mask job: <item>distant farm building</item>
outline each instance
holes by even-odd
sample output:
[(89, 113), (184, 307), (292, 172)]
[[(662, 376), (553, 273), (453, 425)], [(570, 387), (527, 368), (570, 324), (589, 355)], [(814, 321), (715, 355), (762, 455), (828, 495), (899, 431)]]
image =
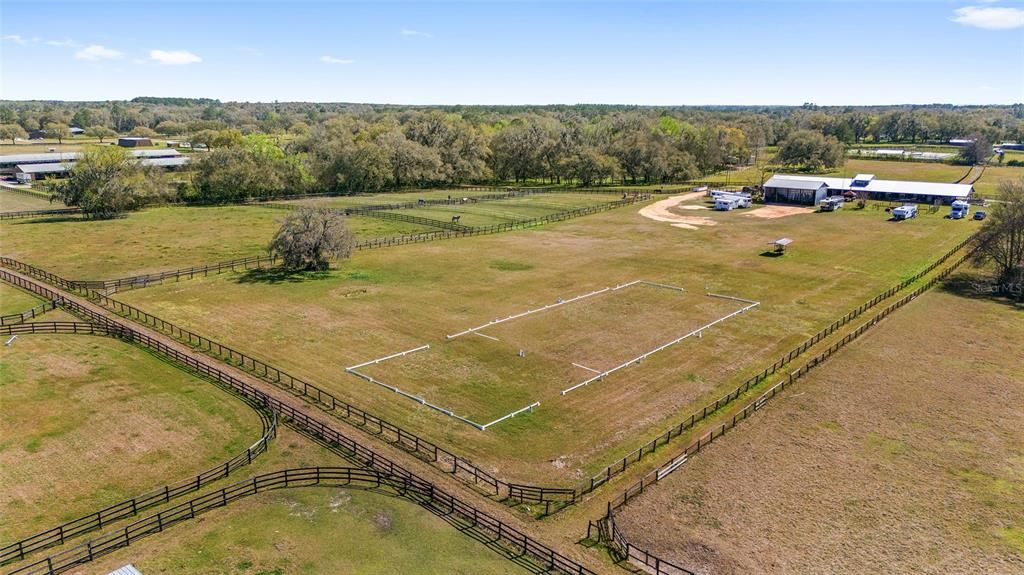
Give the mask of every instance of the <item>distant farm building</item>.
[[(80, 156), (78, 152), (66, 152), (62, 153), (47, 153), (0, 155), (0, 176), (13, 176), (20, 181), (24, 182), (52, 177), (62, 176), (70, 169)], [(130, 153), (138, 159), (141, 165), (160, 167), (171, 170), (186, 166), (190, 158), (173, 149), (160, 149), (156, 150), (137, 150)]]
[(117, 145), (123, 147), (148, 147), (153, 145), (151, 139), (146, 137), (119, 137), (117, 141)]
[(852, 192), (858, 194), (867, 193), (869, 199), (925, 203), (933, 203), (937, 201), (948, 204), (956, 200), (968, 199), (974, 192), (973, 185), (911, 181), (889, 180), (876, 179), (873, 174), (859, 174), (851, 178), (845, 178), (775, 174), (764, 185), (765, 202), (792, 203), (806, 205), (816, 205), (826, 198)]

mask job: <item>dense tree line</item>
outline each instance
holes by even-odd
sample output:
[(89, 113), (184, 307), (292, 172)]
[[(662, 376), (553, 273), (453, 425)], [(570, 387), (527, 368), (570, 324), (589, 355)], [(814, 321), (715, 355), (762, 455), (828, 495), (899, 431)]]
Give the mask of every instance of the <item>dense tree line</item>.
[(0, 102), (0, 138), (12, 140), (39, 128), (56, 138), (67, 138), (69, 126), (83, 127), (89, 136), (102, 139), (124, 134), (186, 138), (211, 150), (195, 163), (194, 178), (184, 195), (191, 200), (220, 201), (314, 191), (343, 193), (462, 183), (541, 182), (590, 185), (604, 183), (652, 184), (693, 179), (730, 167), (748, 165), (768, 146), (778, 146), (776, 161), (796, 169), (818, 169), (842, 163), (844, 144), (943, 142), (955, 137), (975, 137), (986, 142), (1024, 139), (1024, 106), (819, 107), (809, 104), (799, 107), (648, 107), (597, 105), (561, 106), (461, 106), (439, 107), (304, 103), (224, 103), (209, 99), (139, 98), (129, 102)]

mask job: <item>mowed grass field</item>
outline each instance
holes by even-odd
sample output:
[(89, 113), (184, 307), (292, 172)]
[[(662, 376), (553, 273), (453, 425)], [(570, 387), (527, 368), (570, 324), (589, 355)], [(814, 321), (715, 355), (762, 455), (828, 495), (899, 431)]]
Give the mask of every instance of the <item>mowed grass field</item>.
[[(478, 423), (484, 424), (535, 402), (558, 405), (561, 391), (624, 363), (703, 326), (741, 307), (737, 302), (645, 285), (634, 285), (565, 304), (447, 340), (445, 336), (428, 339), (429, 349), (360, 368), (359, 372), (430, 400)], [(565, 294), (565, 299), (580, 294)]]
[[(95, 221), (72, 218), (14, 220), (0, 223), (0, 244), (4, 255), (30, 263), (71, 279), (106, 279), (208, 264), (267, 253), (266, 249), (288, 211), (252, 206), (220, 206), (216, 207), (167, 207), (147, 209), (118, 219)], [(363, 217), (352, 217), (347, 222), (358, 240), (432, 231), (436, 228), (414, 224)]]
[[(265, 492), (234, 502), (135, 542), (131, 546), (69, 571), (78, 574), (107, 573), (130, 562), (145, 573), (196, 575), (215, 574), (254, 575), (305, 573), (374, 573), (391, 572), (424, 575), (436, 573), (526, 573), (511, 560), (471, 538), (419, 506), (393, 495), (337, 488), (314, 487)], [(122, 529), (132, 522), (252, 476), (291, 468), (352, 466), (348, 461), (283, 425), (265, 453), (234, 474), (194, 493), (115, 523), (10, 566), (14, 569), (48, 554), (60, 552), (108, 531)]]
[[(589, 476), (726, 392), (850, 310), (931, 263), (974, 230), (977, 223), (945, 220), (942, 213), (926, 213), (911, 222), (893, 223), (882, 210), (868, 209), (770, 219), (750, 217), (745, 210), (725, 213), (700, 211), (718, 225), (688, 231), (642, 217), (633, 206), (566, 222), (510, 233), (360, 252), (327, 274), (281, 283), (258, 282), (244, 276), (225, 275), (122, 293), (118, 297), (154, 314), (251, 353), (478, 462), (503, 477), (520, 481), (571, 483)], [(761, 306), (708, 330), (701, 339), (691, 339), (583, 389), (541, 403), (540, 408), (482, 432), (344, 372), (345, 367), (414, 347), (469, 327), (571, 296), (636, 279), (679, 285), (693, 298), (709, 291), (761, 301)], [(451, 389), (482, 406), (505, 407), (504, 389), (490, 385), (455, 387)], [(524, 358), (505, 352), (494, 355), (489, 368), (496, 375), (514, 370)], [(762, 257), (770, 241), (783, 236), (796, 240), (784, 258)], [(562, 381), (530, 380), (524, 398), (563, 389)], [(541, 325), (555, 337), (571, 337), (563, 321)], [(635, 324), (628, 336), (638, 340), (657, 330)], [(672, 326), (685, 335), (690, 318)], [(608, 334), (607, 345), (623, 341), (619, 334)], [(575, 329), (592, 337), (582, 323)]]
[(21, 313), (45, 302), (29, 293), (4, 282), (0, 284), (0, 316), (5, 315)]
[(157, 487), (189, 478), (238, 454), (263, 435), (261, 420), (253, 409), (219, 389), (122, 342), (104, 337), (22, 335), (10, 346), (0, 347), (0, 394), (3, 406), (0, 434), (0, 541), (25, 536)]
[(60, 209), (67, 207), (60, 201), (50, 202), (45, 198), (0, 188), (0, 213), (36, 210)]
[(933, 291), (899, 311), (746, 421), (619, 512), (617, 522), (633, 544), (698, 573), (730, 574), (787, 573), (1024, 573), (1024, 433), (1024, 347), (1011, 343), (1024, 340), (1024, 312), (1000, 303)]
[[(218, 206), (214, 207), (160, 207), (129, 213), (123, 218), (91, 222), (77, 217), (46, 219), (21, 219), (0, 222), (0, 245), (3, 255), (24, 261), (71, 279), (108, 279), (214, 263), (244, 257), (266, 254), (266, 248), (288, 211), (256, 206)], [(585, 207), (618, 199), (616, 195), (553, 194), (460, 206), (402, 210), (401, 214), (450, 221), (453, 215), (462, 215), (462, 225), (475, 226), (529, 219), (578, 207)], [(433, 226), (364, 216), (351, 216), (346, 221), (358, 240), (415, 234), (440, 230)], [(318, 205), (314, 198), (296, 203)]]
[(209, 511), (196, 520), (179, 524), (70, 573), (106, 573), (130, 562), (145, 574), (188, 575), (222, 574), (243, 575), (269, 575), (335, 573), (356, 574), (397, 573), (419, 575), (441, 573), (490, 575), (530, 572), (459, 531), (440, 518), (409, 501), (380, 493), (324, 487), (307, 487), (261, 493), (223, 508)]

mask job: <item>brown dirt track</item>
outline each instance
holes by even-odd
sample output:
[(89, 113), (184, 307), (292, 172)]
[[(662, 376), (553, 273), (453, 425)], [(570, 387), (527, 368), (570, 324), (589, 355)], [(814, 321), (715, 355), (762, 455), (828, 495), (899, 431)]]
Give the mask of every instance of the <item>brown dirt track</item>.
[(912, 304), (833, 359), (618, 514), (617, 521), (633, 544), (701, 574), (812, 573), (1024, 573), (1024, 407), (1024, 313), (995, 302), (968, 299), (935, 291)]

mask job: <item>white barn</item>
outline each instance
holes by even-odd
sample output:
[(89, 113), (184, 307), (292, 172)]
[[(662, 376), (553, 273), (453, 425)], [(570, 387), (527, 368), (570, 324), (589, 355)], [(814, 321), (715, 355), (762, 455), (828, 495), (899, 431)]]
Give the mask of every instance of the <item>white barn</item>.
[(965, 200), (973, 195), (974, 189), (972, 185), (943, 183), (876, 179), (873, 174), (858, 174), (852, 178), (845, 178), (775, 174), (763, 185), (766, 202), (789, 203), (808, 205), (816, 205), (829, 196), (841, 195), (848, 191), (859, 193), (867, 192), (871, 199), (925, 203), (938, 201), (948, 204), (956, 200)]

